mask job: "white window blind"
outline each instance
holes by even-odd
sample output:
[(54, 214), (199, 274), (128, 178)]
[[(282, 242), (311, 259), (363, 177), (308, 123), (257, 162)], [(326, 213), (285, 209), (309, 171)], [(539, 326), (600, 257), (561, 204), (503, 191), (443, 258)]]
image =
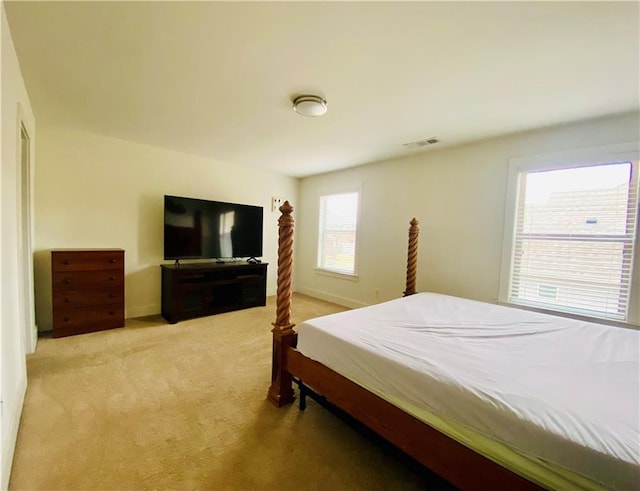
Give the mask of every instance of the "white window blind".
[(351, 192), (339, 194), (324, 195), (320, 197), (318, 256), (317, 266), (322, 269), (343, 274), (355, 274), (356, 243), (359, 199), (359, 192)]
[(532, 172), (523, 172), (519, 174), (517, 209), (509, 291), (509, 302), (596, 317), (627, 321), (632, 277), (638, 206), (638, 162), (625, 162)]

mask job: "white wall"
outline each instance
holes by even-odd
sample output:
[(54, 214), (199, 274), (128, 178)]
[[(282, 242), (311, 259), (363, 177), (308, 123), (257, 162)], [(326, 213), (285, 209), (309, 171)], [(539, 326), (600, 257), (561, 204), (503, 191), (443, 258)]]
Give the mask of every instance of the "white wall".
[(0, 489), (7, 488), (20, 417), (27, 384), (25, 355), (29, 349), (27, 340), (31, 322), (26, 316), (27, 309), (19, 288), (22, 283), (30, 280), (21, 276), (23, 272), (21, 260), (24, 254), (30, 255), (29, 251), (22, 251), (20, 247), (20, 218), (22, 210), (20, 200), (21, 169), (20, 164), (20, 125), (24, 124), (31, 138), (32, 156), (35, 137), (35, 121), (25, 87), (7, 22), (3, 3), (0, 7), (1, 65), (1, 146), (0, 225), (2, 233), (0, 244), (0, 357), (2, 414), (0, 431), (1, 443)]
[(38, 157), (35, 187), (36, 310), (38, 326), (41, 331), (51, 329), (50, 249), (65, 247), (85, 248), (100, 247), (116, 247), (125, 249), (125, 305), (127, 318), (159, 313), (161, 293), (160, 266), (163, 262), (163, 198), (167, 194), (264, 206), (264, 261), (268, 263), (268, 295), (275, 294), (277, 249), (277, 212), (271, 212), (270, 205), (272, 195), (296, 201), (297, 180), (277, 174), (228, 164), (196, 156), (70, 129), (41, 124), (38, 129)]
[[(350, 306), (369, 304), (398, 297), (404, 289), (409, 220), (415, 216), (420, 220), (421, 235), (419, 243), (418, 290), (432, 291), (491, 302), (498, 301), (508, 170), (511, 158), (638, 140), (640, 129), (638, 112), (610, 117), (503, 137), (439, 151), (435, 148), (417, 153), (412, 156), (303, 179), (300, 184), (297, 208), (296, 240), (297, 246), (296, 278), (297, 290)], [(359, 281), (355, 282), (322, 275), (314, 271), (318, 222), (318, 198), (320, 193), (337, 191), (352, 183), (362, 186), (361, 219), (358, 260)]]

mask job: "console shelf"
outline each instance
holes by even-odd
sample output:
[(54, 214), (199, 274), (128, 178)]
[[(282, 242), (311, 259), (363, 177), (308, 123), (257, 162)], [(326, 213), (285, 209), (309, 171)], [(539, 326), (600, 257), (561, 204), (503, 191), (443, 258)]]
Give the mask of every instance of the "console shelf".
[(266, 295), (267, 263), (252, 264), (236, 263), (219, 264), (162, 265), (162, 315), (169, 323), (174, 324), (181, 320), (248, 308), (266, 305)]

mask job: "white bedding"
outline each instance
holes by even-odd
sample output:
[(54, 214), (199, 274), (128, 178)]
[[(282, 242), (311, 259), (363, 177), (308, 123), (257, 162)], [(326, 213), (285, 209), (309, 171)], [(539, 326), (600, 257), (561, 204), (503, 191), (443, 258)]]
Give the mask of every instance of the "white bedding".
[(640, 489), (640, 392), (639, 370), (640, 332), (569, 319), (431, 293), (421, 293), (397, 300), (306, 321), (299, 328), (298, 349), (304, 354), (402, 407), (421, 408), (442, 419), (503, 443), (523, 454), (569, 470), (613, 489)]

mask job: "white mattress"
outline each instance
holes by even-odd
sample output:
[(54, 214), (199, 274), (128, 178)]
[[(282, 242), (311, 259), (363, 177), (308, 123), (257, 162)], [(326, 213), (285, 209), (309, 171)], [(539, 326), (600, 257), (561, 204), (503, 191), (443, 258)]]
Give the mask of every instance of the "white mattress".
[(302, 353), (404, 408), (415, 408), (416, 417), (423, 410), (441, 419), (503, 443), (520, 454), (569, 470), (612, 489), (640, 489), (640, 420), (639, 371), (640, 332), (569, 319), (431, 293), (421, 293), (397, 300), (306, 321), (299, 327), (298, 348)]

